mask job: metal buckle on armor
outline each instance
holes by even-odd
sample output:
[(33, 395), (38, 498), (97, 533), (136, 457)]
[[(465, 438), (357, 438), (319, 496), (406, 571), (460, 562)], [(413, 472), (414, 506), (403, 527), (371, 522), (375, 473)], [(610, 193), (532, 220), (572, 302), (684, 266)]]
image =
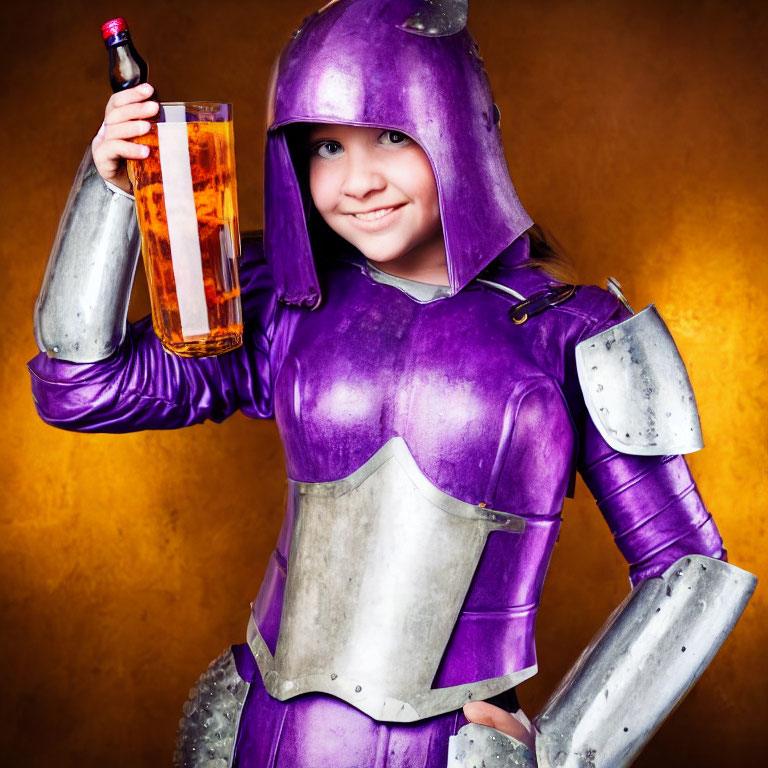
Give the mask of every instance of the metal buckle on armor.
[(513, 322), (518, 325), (524, 324), (531, 317), (541, 313), (549, 308), (563, 303), (571, 298), (575, 294), (576, 286), (568, 284), (553, 285), (542, 291), (536, 293), (527, 299), (512, 307), (509, 314)]

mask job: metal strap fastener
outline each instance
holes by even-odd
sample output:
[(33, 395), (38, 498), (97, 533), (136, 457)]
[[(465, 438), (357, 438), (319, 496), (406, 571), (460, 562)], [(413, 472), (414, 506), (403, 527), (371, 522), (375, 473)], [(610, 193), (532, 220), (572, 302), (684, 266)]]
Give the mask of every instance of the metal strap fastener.
[(569, 284), (550, 285), (547, 289), (536, 293), (511, 308), (509, 314), (513, 322), (518, 325), (525, 323), (529, 318), (542, 312), (549, 308), (563, 303), (571, 298), (575, 294), (576, 286)]

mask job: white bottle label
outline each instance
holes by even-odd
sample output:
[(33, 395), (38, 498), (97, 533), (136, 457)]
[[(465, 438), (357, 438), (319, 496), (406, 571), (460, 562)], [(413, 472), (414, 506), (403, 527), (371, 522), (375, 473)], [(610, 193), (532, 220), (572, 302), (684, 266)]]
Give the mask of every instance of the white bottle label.
[(204, 335), (210, 332), (209, 320), (203, 281), (202, 262), (189, 152), (186, 122), (167, 122), (158, 124), (159, 152), (172, 261), (182, 332), (184, 338)]

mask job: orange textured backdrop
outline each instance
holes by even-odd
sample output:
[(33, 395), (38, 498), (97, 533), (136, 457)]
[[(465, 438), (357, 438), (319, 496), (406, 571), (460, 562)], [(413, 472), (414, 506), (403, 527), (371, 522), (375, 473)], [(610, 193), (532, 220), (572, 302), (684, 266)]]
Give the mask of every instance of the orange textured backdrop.
[[(32, 309), (61, 210), (83, 150), (98, 126), (109, 91), (99, 24), (123, 13), (163, 98), (218, 98), (234, 102), (242, 228), (260, 227), (264, 97), (270, 63), (299, 21), (316, 7), (313, 0), (108, 2), (95, 0), (59, 3), (30, 0), (2, 10), (3, 135), (2, 344), (3, 439), (0, 445), (0, 615), (4, 689), (0, 701), (0, 739), (4, 765), (127, 768), (169, 766), (182, 702), (195, 678), (226, 645), (239, 641), (281, 519), (284, 465), (274, 423), (256, 423), (238, 415), (223, 424), (122, 436), (68, 434), (44, 425), (35, 415), (24, 364), (36, 352), (31, 329)], [(719, 523), (733, 562), (766, 577), (767, 288), (765, 223), (768, 217), (768, 3), (731, 0), (471, 0), (470, 19), (500, 104), (508, 158), (521, 198), (536, 220), (548, 226), (561, 240), (582, 282), (603, 283), (609, 273), (619, 278), (637, 309), (654, 300), (667, 320), (687, 361), (700, 406), (707, 448), (689, 459), (702, 492)], [(767, 720), (765, 583), (709, 671), (637, 762), (637, 766), (754, 766), (753, 745), (762, 741)], [(532, 715), (626, 590), (626, 569), (584, 485), (565, 509), (565, 523), (546, 585), (538, 628), (540, 674), (519, 689), (524, 706)], [(131, 310), (134, 319), (147, 311), (146, 287), (139, 277)]]

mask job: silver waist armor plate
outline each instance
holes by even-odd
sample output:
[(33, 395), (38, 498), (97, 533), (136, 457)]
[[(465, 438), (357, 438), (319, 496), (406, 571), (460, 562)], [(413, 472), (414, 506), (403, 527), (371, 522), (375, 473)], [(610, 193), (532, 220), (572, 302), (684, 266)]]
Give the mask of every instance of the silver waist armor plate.
[(695, 399), (685, 367), (671, 335), (655, 306), (651, 305), (638, 314), (579, 343), (576, 348), (577, 371), (585, 402), (592, 420), (605, 440), (613, 449), (626, 454), (643, 455), (663, 455), (691, 453), (704, 447)]
[(306, 692), (324, 692), (339, 698), (379, 721), (410, 722), (459, 708), (467, 701), (496, 695), (536, 673), (535, 666), (494, 679), (437, 689), (430, 688), (481, 556), (488, 534), (493, 531), (523, 532), (526, 523), (520, 517), (465, 503), (440, 491), (423, 476), (402, 438), (393, 438), (356, 472), (344, 479), (323, 483), (290, 482), (296, 511), (290, 551), (280, 630), (273, 658), (252, 617), (247, 635), (268, 692), (281, 701)]

